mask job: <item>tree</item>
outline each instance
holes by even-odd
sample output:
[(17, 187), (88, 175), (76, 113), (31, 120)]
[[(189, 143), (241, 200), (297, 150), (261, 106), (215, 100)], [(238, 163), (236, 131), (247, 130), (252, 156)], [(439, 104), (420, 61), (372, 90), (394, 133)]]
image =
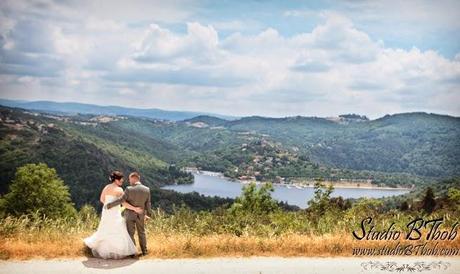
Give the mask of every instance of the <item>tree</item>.
[(1, 204), (6, 214), (9, 214), (17, 216), (25, 214), (31, 214), (37, 212), (42, 215), (52, 218), (67, 217), (75, 217), (76, 211), (71, 200), (68, 188), (58, 176), (55, 169), (49, 167), (43, 163), (38, 164), (28, 164), (18, 168), (15, 174), (15, 177), (9, 187), (9, 191), (2, 199)]
[(309, 211), (315, 215), (316, 216), (321, 216), (329, 209), (330, 205), (330, 197), (334, 189), (332, 185), (326, 186), (320, 181), (316, 181), (314, 187), (314, 197), (309, 202), (308, 200)]
[(422, 207), (425, 211), (425, 212), (429, 213), (433, 212), (434, 209), (436, 205), (436, 199), (435, 201), (434, 196), (433, 189), (430, 187), (428, 187), (426, 191), (425, 196), (422, 201)]
[(243, 187), (243, 192), (241, 196), (237, 197), (235, 201), (232, 205), (230, 209), (231, 212), (242, 211), (248, 213), (252, 213), (257, 215), (266, 214), (274, 211), (279, 208), (277, 203), (271, 196), (270, 192), (275, 191), (271, 183), (267, 183), (258, 188), (255, 183), (251, 183)]

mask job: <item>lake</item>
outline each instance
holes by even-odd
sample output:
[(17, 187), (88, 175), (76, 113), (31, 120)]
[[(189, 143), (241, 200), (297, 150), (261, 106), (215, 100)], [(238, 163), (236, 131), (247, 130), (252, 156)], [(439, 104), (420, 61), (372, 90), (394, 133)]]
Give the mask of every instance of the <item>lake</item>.
[[(232, 181), (226, 178), (216, 176), (201, 174), (193, 174), (195, 179), (194, 184), (180, 185), (168, 185), (161, 188), (173, 190), (183, 193), (186, 193), (195, 191), (206, 196), (215, 196), (235, 198), (241, 194), (241, 189), (245, 185), (237, 181)], [(293, 188), (288, 188), (284, 186), (274, 185), (274, 192), (272, 193), (272, 197), (280, 201), (285, 201), (292, 205), (296, 205), (302, 208), (307, 208), (307, 201), (314, 197), (314, 189), (311, 187), (301, 189)], [(348, 188), (336, 188), (331, 196), (341, 196), (344, 198), (358, 198), (363, 197), (378, 198), (403, 194), (409, 192), (408, 190), (398, 189), (393, 190), (383, 189), (370, 189)]]

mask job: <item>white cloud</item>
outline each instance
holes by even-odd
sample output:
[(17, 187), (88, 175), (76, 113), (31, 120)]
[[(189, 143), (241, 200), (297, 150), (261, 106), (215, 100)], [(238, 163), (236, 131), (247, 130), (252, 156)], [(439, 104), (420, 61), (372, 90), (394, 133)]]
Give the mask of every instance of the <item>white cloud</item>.
[(193, 62), (206, 63), (214, 62), (219, 56), (218, 47), (218, 36), (216, 30), (211, 26), (204, 26), (195, 22), (193, 23), (187, 23), (187, 35), (177, 35), (166, 29), (162, 28), (156, 24), (151, 24), (138, 45), (136, 51), (132, 56), (134, 60), (144, 63), (152, 63), (178, 61), (185, 63)]
[[(82, 18), (76, 14), (75, 6), (46, 4), (52, 16), (47, 18), (39, 7), (32, 8), (20, 3), (10, 2), (7, 6), (10, 14), (0, 14), (0, 45), (0, 84), (2, 96), (29, 99), (83, 100), (94, 103), (130, 105), (173, 109), (202, 110), (239, 115), (266, 115), (271, 116), (304, 115), (327, 116), (351, 112), (377, 117), (388, 113), (417, 110), (460, 115), (460, 107), (453, 102), (460, 101), (460, 53), (450, 60), (431, 50), (388, 48), (383, 41), (376, 40), (355, 25), (354, 21), (340, 13), (327, 11), (320, 14), (322, 21), (311, 30), (286, 36), (274, 27), (268, 27), (258, 33), (248, 34), (235, 32), (220, 38), (218, 30), (237, 30), (241, 28), (240, 21), (222, 21), (218, 24), (203, 24), (196, 20), (185, 23), (185, 31), (170, 22), (188, 18), (189, 12), (176, 10), (171, 6), (165, 9), (166, 16), (155, 10), (151, 16), (146, 10), (140, 13), (140, 22), (133, 19), (136, 12), (125, 4), (117, 5), (113, 15), (93, 3), (81, 6), (90, 13)], [(305, 16), (310, 14), (288, 11), (285, 16)], [(144, 7), (145, 3), (141, 1), (133, 6)], [(122, 7), (126, 8), (126, 14), (122, 14)]]

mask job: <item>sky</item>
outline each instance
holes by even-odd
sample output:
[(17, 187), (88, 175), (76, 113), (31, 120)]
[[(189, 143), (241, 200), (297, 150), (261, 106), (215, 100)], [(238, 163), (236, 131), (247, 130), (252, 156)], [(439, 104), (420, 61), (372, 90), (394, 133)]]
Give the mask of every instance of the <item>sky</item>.
[(460, 116), (460, 1), (253, 1), (198, 1), (194, 0), (174, 1), (91, 1), (87, 0), (43, 1), (1, 0), (0, 5), (0, 99), (47, 100), (170, 110), (200, 111), (239, 116), (257, 115), (275, 117), (293, 116), (297, 115), (327, 117), (350, 113), (365, 115), (372, 119), (388, 114), (419, 111)]

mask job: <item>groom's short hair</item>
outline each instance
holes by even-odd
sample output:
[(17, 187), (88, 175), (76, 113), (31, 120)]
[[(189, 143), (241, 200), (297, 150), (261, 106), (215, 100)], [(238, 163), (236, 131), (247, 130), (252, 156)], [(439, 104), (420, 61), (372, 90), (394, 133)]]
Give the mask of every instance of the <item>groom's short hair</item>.
[(138, 172), (132, 172), (131, 174), (130, 172), (129, 178), (134, 177), (138, 179), (140, 179), (140, 176)]

